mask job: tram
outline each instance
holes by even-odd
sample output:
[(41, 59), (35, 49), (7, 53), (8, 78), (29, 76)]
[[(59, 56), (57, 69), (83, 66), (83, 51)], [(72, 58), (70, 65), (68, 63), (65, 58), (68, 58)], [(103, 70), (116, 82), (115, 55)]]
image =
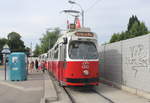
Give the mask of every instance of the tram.
[(41, 54), (38, 58), (39, 58), (39, 65), (38, 69), (41, 70), (44, 68), (48, 68), (47, 55), (47, 53), (43, 53), (45, 54)]
[(50, 49), (47, 54), (47, 67), (48, 71), (52, 73), (62, 86), (77, 86), (94, 85), (98, 85), (99, 83), (99, 67), (98, 48), (97, 37), (95, 33), (91, 32), (92, 31), (88, 28), (79, 28), (65, 33), (59, 38), (53, 47), (53, 48)]

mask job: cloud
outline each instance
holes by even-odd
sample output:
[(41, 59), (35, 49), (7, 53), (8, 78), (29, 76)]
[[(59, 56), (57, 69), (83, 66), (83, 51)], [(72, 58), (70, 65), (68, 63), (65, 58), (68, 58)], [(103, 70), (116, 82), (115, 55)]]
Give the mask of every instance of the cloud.
[[(9, 32), (14, 31), (15, 31), (21, 34), (23, 39), (28, 46), (29, 46), (32, 41), (34, 45), (39, 42), (39, 39), (46, 30), (48, 28), (54, 27), (58, 27), (65, 28), (66, 26), (66, 21), (67, 17), (66, 14), (60, 14), (60, 10), (61, 11), (65, 9), (71, 8), (71, 5), (67, 3), (67, 0), (16, 0), (10, 1), (12, 0), (1, 0), (0, 3), (0, 18), (1, 16), (0, 22), (1, 26), (0, 27), (0, 33), (1, 33), (0, 37), (6, 37)], [(150, 6), (149, 8), (150, 1), (146, 0), (102, 0), (97, 4), (93, 5), (95, 1), (97, 0), (76, 0), (76, 2), (80, 3), (82, 6), (84, 10), (85, 10), (90, 7), (91, 7), (86, 13), (85, 11), (85, 26), (92, 28), (92, 30), (98, 34), (99, 40), (101, 43), (109, 41), (110, 38), (112, 34), (116, 32), (120, 32), (126, 30), (129, 17), (133, 14), (137, 15), (140, 20), (144, 21), (149, 28), (150, 30), (150, 21), (149, 16), (150, 18), (149, 10), (150, 12)], [(73, 8), (75, 9), (77, 8), (80, 10), (77, 6)], [(92, 5), (94, 6), (92, 7), (90, 6)]]

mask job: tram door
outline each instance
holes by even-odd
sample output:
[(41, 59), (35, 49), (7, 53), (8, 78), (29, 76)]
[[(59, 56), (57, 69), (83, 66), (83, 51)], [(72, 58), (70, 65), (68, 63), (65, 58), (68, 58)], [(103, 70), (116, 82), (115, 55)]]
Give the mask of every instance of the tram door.
[(59, 74), (59, 80), (63, 81), (64, 67), (65, 57), (65, 53), (64, 55), (65, 51), (64, 52), (65, 49), (64, 44), (61, 44), (60, 47), (60, 57), (59, 70), (60, 71)]

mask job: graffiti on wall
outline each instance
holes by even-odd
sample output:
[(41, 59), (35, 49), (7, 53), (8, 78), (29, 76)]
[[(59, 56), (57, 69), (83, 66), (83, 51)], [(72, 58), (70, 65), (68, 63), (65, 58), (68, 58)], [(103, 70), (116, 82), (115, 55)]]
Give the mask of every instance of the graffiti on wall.
[(150, 71), (150, 67), (149, 58), (147, 50), (144, 46), (145, 45), (138, 44), (140, 45), (137, 45), (129, 47), (129, 53), (126, 60), (127, 60), (127, 65), (131, 66), (131, 68), (134, 72), (134, 77), (136, 77), (139, 70), (139, 69), (144, 67), (145, 69)]

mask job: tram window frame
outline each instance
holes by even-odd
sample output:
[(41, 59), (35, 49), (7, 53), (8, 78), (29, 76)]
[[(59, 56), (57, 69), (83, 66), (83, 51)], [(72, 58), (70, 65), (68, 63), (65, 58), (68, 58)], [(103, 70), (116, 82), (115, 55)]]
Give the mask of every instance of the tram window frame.
[(50, 52), (49, 57), (51, 61), (52, 59), (52, 52)]
[(56, 45), (56, 47), (54, 49), (54, 59), (57, 60), (58, 60), (58, 55), (59, 57), (58, 53), (59, 55), (58, 45)]
[[(90, 60), (91, 59), (98, 59), (99, 55), (98, 56), (98, 51), (96, 44), (92, 42), (84, 41), (73, 41), (69, 44), (68, 55), (70, 59), (88, 59)], [(73, 46), (72, 44), (76, 42), (79, 43), (79, 42), (82, 43), (87, 44), (85, 43), (90, 43), (95, 47), (95, 51), (96, 49), (97, 51), (95, 52), (97, 56), (94, 58), (88, 58), (88, 56), (85, 56), (85, 57), (82, 55), (82, 58), (79, 58), (79, 56), (73, 57), (72, 57), (70, 53), (71, 53), (70, 49), (71, 51), (71, 47), (69, 46)], [(74, 47), (75, 48), (79, 48), (79, 45), (78, 44), (74, 44)], [(81, 54), (78, 50), (78, 52), (75, 52), (79, 55), (78, 53), (80, 53), (81, 56)], [(80, 45), (81, 45), (82, 44), (80, 44)]]
[(60, 52), (59, 51), (59, 56), (60, 58), (59, 57), (60, 61), (64, 61), (65, 59), (65, 58), (64, 45), (65, 44), (61, 44), (59, 48)]
[(48, 59), (50, 59), (50, 51), (48, 54)]
[(64, 46), (64, 60), (66, 60), (67, 56), (67, 48), (66, 50), (67, 46), (66, 45), (62, 45)]
[(52, 50), (50, 56), (51, 54), (51, 60), (53, 60), (53, 52)]
[(52, 50), (51, 57), (52, 59), (50, 60), (54, 60), (54, 50)]
[(55, 51), (54, 55), (54, 59), (56, 59), (57, 61), (58, 57), (58, 51), (59, 50)]

